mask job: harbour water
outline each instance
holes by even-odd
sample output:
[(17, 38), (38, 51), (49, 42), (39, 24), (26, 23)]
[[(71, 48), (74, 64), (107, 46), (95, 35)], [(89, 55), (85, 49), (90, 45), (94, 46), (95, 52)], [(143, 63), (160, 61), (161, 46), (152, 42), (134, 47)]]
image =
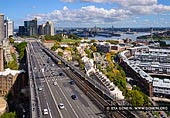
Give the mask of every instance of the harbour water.
[(99, 36), (93, 37), (89, 37), (89, 39), (103, 40), (109, 40), (118, 39), (116, 40), (120, 39), (124, 39), (128, 38), (133, 40), (137, 40), (135, 39), (139, 36), (148, 35), (151, 33), (145, 32), (137, 32), (139, 33), (129, 34), (122, 33), (121, 36), (105, 37)]
[[(137, 37), (151, 34), (147, 32), (137, 32), (139, 33), (130, 34), (122, 33), (121, 36), (106, 37), (101, 36), (89, 37), (90, 40), (94, 39), (99, 40), (115, 40), (124, 39), (128, 38), (133, 40), (134, 41), (135, 41)], [(161, 40), (164, 41), (166, 42), (166, 44), (170, 44), (170, 40)]]

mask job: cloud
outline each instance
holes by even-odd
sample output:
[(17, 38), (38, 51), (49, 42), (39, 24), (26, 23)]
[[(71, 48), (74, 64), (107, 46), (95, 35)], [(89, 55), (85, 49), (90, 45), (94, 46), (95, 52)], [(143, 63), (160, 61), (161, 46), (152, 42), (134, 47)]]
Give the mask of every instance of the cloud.
[(72, 9), (74, 10), (69, 9), (65, 6), (62, 10), (55, 10), (50, 13), (44, 14), (39, 14), (31, 15), (27, 16), (31, 19), (37, 17), (38, 21), (42, 22), (53, 19), (54, 22), (59, 23), (66, 23), (71, 22), (77, 24), (89, 24), (87, 23), (94, 24), (108, 23), (112, 23), (116, 21), (122, 20), (126, 18), (128, 18), (131, 13), (129, 10), (117, 9), (112, 9), (108, 10), (103, 8), (98, 8), (94, 6), (81, 7), (80, 9)]
[[(91, 5), (93, 6), (86, 6), (76, 9), (70, 9), (66, 6), (63, 7), (63, 9), (57, 9), (49, 13), (45, 14), (36, 14), (32, 15), (32, 14), (27, 17), (30, 19), (37, 17), (39, 22), (46, 22), (47, 20), (51, 20), (57, 24), (63, 24), (68, 25), (66, 24), (79, 25), (87, 25), (91, 24), (95, 25), (100, 24), (113, 24), (118, 21), (125, 21), (133, 18), (136, 19), (131, 22), (136, 23), (138, 22), (136, 20), (140, 18), (144, 15), (148, 15), (153, 14), (155, 15), (160, 14), (164, 14), (164, 13), (168, 14), (170, 11), (170, 6), (162, 5), (163, 4), (158, 4), (157, 0), (81, 0), (79, 1), (86, 2), (106, 3), (112, 4), (117, 3), (121, 5), (116, 8), (107, 9), (103, 8), (101, 8)], [(60, 1), (69, 2), (73, 2), (77, 0), (62, 0)]]
[(69, 10), (67, 6), (64, 6), (63, 8), (64, 12), (65, 10)]
[(89, 2), (104, 3), (117, 3), (123, 6), (131, 6), (142, 5), (143, 6), (148, 5), (152, 5), (157, 4), (157, 0), (80, 0), (83, 2)]

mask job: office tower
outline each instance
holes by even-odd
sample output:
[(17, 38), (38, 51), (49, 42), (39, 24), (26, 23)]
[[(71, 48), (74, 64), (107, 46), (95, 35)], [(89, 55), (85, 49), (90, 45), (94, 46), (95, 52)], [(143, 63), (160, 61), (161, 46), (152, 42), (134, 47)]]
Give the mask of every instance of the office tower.
[(54, 26), (52, 22), (53, 21), (47, 21), (44, 28), (44, 33), (45, 35), (49, 35), (53, 36), (54, 34)]
[(25, 34), (25, 27), (23, 26), (19, 26), (19, 30), (18, 35), (20, 36), (24, 36)]
[(29, 36), (30, 26), (30, 21), (24, 21), (24, 34), (25, 36)]
[(36, 36), (38, 34), (37, 29), (37, 18), (35, 18), (35, 19), (30, 21), (29, 24), (29, 36)]
[(0, 72), (4, 70), (4, 66), (3, 57), (4, 59), (3, 54), (3, 47), (4, 46), (0, 45)]
[(45, 24), (41, 24), (43, 25), (39, 25), (38, 28), (38, 35), (44, 35), (44, 30)]
[(27, 36), (36, 36), (38, 34), (37, 29), (37, 18), (34, 19), (30, 21), (24, 21), (24, 25), (25, 31), (24, 35)]
[(4, 38), (4, 15), (2, 14), (0, 14), (0, 40), (2, 41)]
[(4, 20), (4, 30), (5, 34), (4, 32), (4, 38), (10, 38), (8, 37), (12, 35), (13, 37), (14, 27), (14, 22), (7, 18), (8, 19)]

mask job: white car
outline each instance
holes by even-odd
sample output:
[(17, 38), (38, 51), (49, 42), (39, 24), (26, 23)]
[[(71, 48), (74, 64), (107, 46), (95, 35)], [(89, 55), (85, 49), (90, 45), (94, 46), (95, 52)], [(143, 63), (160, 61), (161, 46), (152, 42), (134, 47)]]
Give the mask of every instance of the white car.
[(56, 80), (53, 84), (56, 86), (57, 84)]
[(65, 108), (63, 103), (59, 103), (59, 105), (58, 105), (60, 109), (64, 109)]
[(41, 91), (42, 91), (42, 87), (39, 87), (38, 90)]
[(44, 109), (43, 112), (44, 115), (47, 115), (48, 113), (48, 109)]

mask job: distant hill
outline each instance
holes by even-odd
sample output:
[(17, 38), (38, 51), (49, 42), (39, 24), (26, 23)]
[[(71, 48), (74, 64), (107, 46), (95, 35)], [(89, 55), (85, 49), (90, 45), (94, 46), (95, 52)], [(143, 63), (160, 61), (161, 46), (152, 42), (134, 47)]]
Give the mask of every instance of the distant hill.
[(158, 32), (151, 34), (153, 35), (146, 35), (137, 37), (137, 39), (152, 39), (150, 38), (154, 39), (159, 40), (163, 40), (167, 39), (165, 40), (169, 39), (170, 41), (170, 30), (166, 31)]

